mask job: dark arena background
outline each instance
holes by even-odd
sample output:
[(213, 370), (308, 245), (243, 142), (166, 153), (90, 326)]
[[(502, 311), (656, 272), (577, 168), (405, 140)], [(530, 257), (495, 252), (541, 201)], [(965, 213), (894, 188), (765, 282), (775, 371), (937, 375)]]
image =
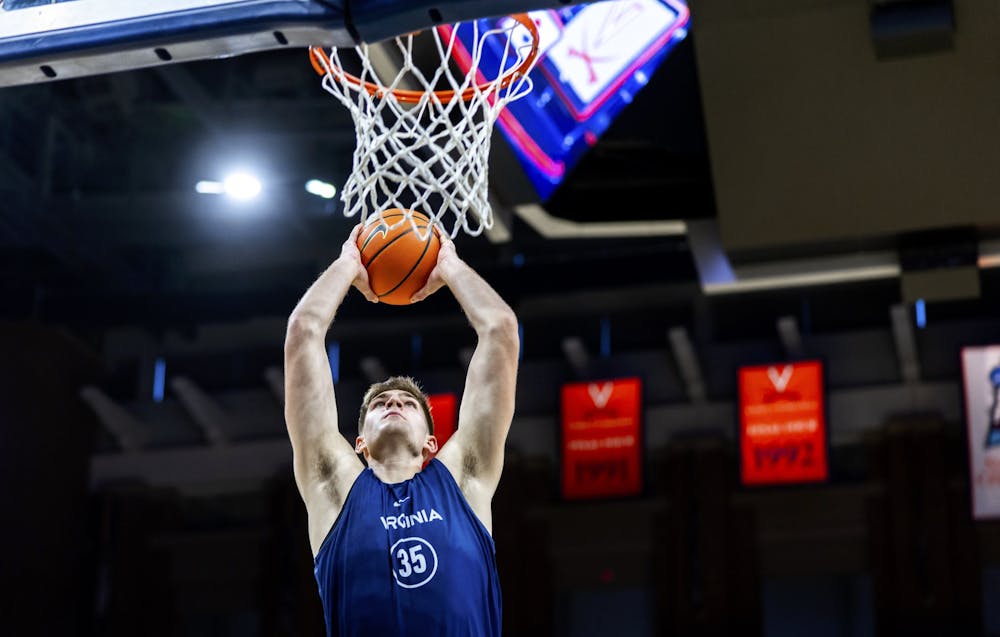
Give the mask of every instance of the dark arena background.
[[(576, 118), (558, 139), (531, 125), (575, 86), (567, 69), (540, 71), (529, 104), (544, 110), (516, 114), (532, 141), (566, 151), (565, 175), (542, 184), (501, 126), (494, 132), (490, 171), (496, 226), (483, 236), (456, 236), (456, 249), (514, 308), (522, 330), (517, 405), (493, 512), (505, 634), (571, 637), (1000, 635), (1000, 407), (1000, 247), (1000, 7), (993, 0), (690, 0), (616, 0), (595, 29), (635, 10), (665, 16), (661, 52), (643, 44), (604, 78), (610, 88), (591, 120)], [(0, 453), (0, 635), (135, 637), (308, 637), (326, 634), (283, 415), (283, 344), (287, 317), (304, 291), (336, 256), (354, 223), (325, 188), (341, 188), (351, 168), (356, 133), (348, 111), (322, 90), (303, 46), (310, 33), (249, 20), (269, 41), (226, 50), (235, 32), (198, 31), (218, 47), (183, 58), (176, 32), (97, 27), (76, 39), (29, 32), (58, 7), (83, 16), (126, 6), (112, 0), (0, 1)], [(413, 375), (444, 404), (460, 397), (475, 335), (446, 289), (413, 307), (373, 305), (351, 292), (327, 337), (343, 434), (353, 441), (361, 397), (369, 384), (389, 374)], [(286, 2), (290, 9), (338, 14), (337, 38), (381, 38), (425, 27), (457, 10), (464, 20), (529, 9), (584, 37), (588, 6), (566, 2)], [(254, 176), (260, 192), (243, 200), (225, 195), (226, 175), (236, 168)], [(393, 22), (418, 4), (421, 24)], [(245, 1), (261, 17), (280, 2)]]

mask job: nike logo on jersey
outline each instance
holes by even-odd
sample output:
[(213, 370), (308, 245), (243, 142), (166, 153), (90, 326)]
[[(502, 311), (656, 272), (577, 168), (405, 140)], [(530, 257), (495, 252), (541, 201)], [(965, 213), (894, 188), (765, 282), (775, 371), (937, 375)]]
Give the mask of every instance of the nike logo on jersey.
[(394, 507), (398, 507), (405, 502), (410, 499), (410, 495), (406, 497), (401, 499), (394, 502), (393, 505)]

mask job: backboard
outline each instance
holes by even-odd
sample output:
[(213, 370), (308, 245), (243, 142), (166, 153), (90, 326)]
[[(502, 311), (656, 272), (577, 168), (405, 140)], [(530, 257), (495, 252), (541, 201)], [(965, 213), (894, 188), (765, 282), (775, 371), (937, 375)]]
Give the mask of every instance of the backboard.
[(488, 0), (437, 2), (419, 0), (0, 0), (0, 86), (27, 84), (200, 59), (224, 57), (275, 48), (317, 46), (349, 46), (362, 42), (377, 42), (396, 35), (440, 24), (522, 11), (555, 4), (564, 5), (572, 2), (549, 0)]
[(31, 6), (33, 0), (7, 0), (0, 14), (0, 86), (49, 81), (190, 60), (234, 55), (247, 52), (289, 46), (305, 46), (320, 41), (336, 44), (354, 43), (346, 30), (343, 12), (329, 3), (304, 0), (145, 0), (138, 2), (127, 0), (75, 0)]

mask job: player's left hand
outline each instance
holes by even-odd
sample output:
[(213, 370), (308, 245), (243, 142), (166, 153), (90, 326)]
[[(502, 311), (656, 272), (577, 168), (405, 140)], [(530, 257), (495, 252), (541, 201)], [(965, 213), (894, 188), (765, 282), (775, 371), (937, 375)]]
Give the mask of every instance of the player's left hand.
[(437, 232), (440, 242), (440, 246), (435, 267), (429, 274), (427, 283), (419, 290), (412, 295), (410, 300), (412, 304), (423, 300), (447, 284), (443, 275), (444, 271), (451, 262), (459, 260), (452, 240), (445, 232)]

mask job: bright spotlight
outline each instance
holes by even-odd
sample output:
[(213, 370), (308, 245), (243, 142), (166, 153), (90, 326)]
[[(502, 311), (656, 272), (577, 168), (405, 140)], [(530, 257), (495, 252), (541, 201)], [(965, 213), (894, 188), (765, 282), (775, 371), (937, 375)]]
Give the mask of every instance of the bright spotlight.
[(196, 192), (200, 194), (221, 194), (225, 191), (222, 183), (215, 181), (207, 181), (203, 180), (196, 183), (195, 188)]
[(236, 173), (227, 176), (223, 183), (225, 193), (231, 197), (244, 200), (253, 198), (261, 192), (261, 185), (259, 181), (251, 175), (243, 173)]
[(305, 185), (306, 191), (312, 194), (325, 199), (331, 199), (335, 197), (338, 189), (332, 184), (316, 179), (310, 179)]

